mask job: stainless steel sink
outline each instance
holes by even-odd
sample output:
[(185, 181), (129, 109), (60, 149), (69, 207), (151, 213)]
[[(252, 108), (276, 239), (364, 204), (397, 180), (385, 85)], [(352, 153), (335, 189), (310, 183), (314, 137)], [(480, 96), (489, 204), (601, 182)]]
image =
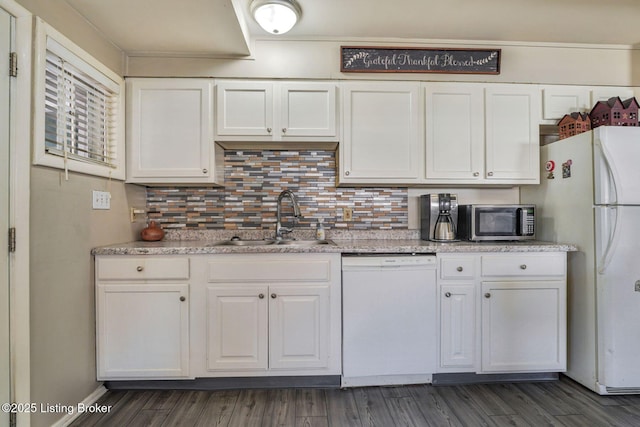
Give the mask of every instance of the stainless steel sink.
[(212, 243), (211, 246), (256, 246), (271, 245), (277, 242), (274, 240), (228, 240)]
[(276, 240), (266, 239), (264, 240), (229, 240), (212, 243), (208, 246), (254, 246), (275, 245), (298, 246), (305, 246), (328, 245), (335, 245), (335, 242), (328, 240), (292, 240), (294, 239)]
[(279, 245), (304, 246), (327, 245), (335, 245), (335, 242), (328, 240), (281, 240), (276, 242)]

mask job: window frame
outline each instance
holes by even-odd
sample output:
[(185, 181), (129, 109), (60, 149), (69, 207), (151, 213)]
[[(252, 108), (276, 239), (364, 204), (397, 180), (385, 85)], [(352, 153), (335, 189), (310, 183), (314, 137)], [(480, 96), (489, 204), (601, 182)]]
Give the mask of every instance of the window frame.
[[(91, 175), (115, 179), (124, 181), (126, 177), (125, 164), (125, 85), (124, 78), (114, 72), (48, 24), (40, 18), (36, 18), (34, 68), (34, 108), (33, 160), (33, 164)], [(86, 70), (91, 74), (98, 73), (110, 80), (118, 89), (115, 136), (113, 149), (115, 158), (111, 166), (91, 161), (85, 161), (69, 156), (64, 156), (47, 152), (45, 137), (45, 86), (47, 43), (49, 37), (54, 43), (67, 50), (70, 55), (67, 59), (74, 67)]]

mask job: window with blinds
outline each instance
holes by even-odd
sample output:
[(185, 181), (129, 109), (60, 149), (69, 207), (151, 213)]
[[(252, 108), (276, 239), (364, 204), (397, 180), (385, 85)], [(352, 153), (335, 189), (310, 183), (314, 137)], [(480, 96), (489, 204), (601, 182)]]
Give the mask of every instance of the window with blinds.
[(46, 55), (45, 96), (45, 149), (50, 153), (73, 158), (77, 160), (96, 162), (104, 165), (113, 166), (115, 162), (115, 132), (118, 95), (105, 85), (86, 74), (72, 64), (48, 49)]
[(39, 18), (36, 18), (34, 78), (34, 164), (63, 169), (68, 180), (70, 171), (122, 180), (126, 178), (124, 164), (124, 79)]

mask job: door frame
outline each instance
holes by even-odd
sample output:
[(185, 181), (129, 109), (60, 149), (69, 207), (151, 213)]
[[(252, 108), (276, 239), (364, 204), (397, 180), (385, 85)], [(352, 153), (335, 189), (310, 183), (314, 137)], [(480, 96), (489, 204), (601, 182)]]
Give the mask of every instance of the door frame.
[[(11, 104), (10, 141), (10, 176), (9, 180), (10, 204), (9, 221), (11, 226), (16, 228), (16, 251), (9, 255), (10, 271), (9, 281), (10, 295), (10, 334), (11, 370), (11, 391), (14, 402), (30, 402), (30, 337), (29, 320), (30, 316), (29, 291), (30, 284), (29, 277), (30, 174), (31, 122), (31, 85), (32, 67), (31, 52), (33, 17), (31, 13), (13, 0), (0, 0), (0, 7), (15, 18), (15, 37), (14, 44), (18, 59), (18, 75), (11, 86), (10, 100)], [(23, 412), (16, 415), (17, 426), (26, 426), (30, 424), (30, 413)]]

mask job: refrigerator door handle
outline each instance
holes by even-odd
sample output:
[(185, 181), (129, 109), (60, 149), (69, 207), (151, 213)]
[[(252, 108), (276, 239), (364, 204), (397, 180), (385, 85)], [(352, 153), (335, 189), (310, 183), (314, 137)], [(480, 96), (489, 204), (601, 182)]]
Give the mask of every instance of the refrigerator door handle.
[[(618, 238), (619, 231), (617, 226), (621, 221), (621, 210), (614, 206), (613, 206), (603, 208), (603, 212), (607, 212), (602, 219), (601, 229), (604, 238), (606, 236), (607, 245), (605, 249), (602, 257), (598, 262), (598, 266), (597, 270), (599, 274), (603, 274), (610, 263), (613, 256)], [(607, 225), (603, 228), (602, 225)], [(611, 214), (608, 213), (610, 209)], [(606, 234), (604, 233), (606, 228)]]
[[(599, 150), (599, 154), (600, 166), (603, 170), (598, 174), (601, 178), (599, 183), (596, 184), (600, 186), (600, 195), (596, 197), (596, 204), (601, 204), (605, 205), (612, 204), (616, 204), (618, 199), (618, 193), (616, 185), (617, 179), (610, 155), (602, 143), (594, 144)], [(596, 163), (596, 170), (598, 169), (598, 165)]]

